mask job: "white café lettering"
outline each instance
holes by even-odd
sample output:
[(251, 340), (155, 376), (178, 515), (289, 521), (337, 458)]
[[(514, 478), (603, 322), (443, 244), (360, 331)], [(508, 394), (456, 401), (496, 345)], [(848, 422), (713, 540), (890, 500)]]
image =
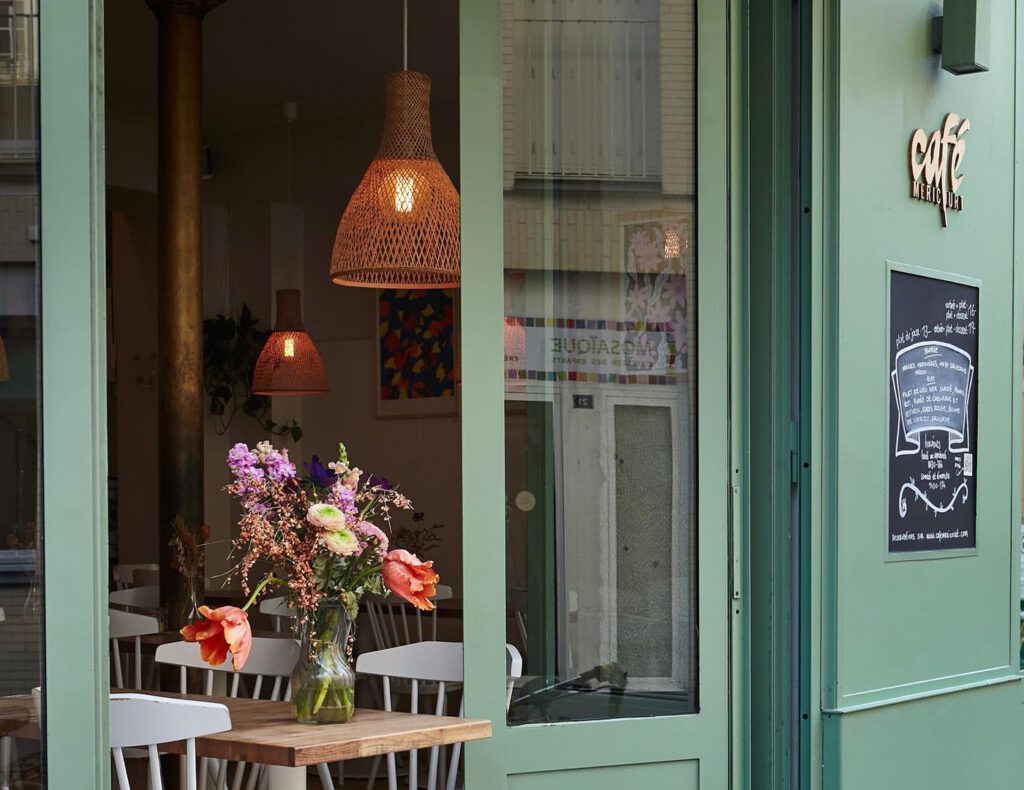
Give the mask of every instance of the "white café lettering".
[(940, 206), (943, 227), (948, 225), (947, 210), (962, 211), (963, 198), (956, 192), (965, 178), (958, 172), (966, 151), (966, 142), (963, 138), (970, 128), (970, 121), (966, 118), (962, 119), (955, 113), (948, 113), (945, 118), (940, 129), (933, 131), (929, 137), (923, 129), (916, 129), (911, 138), (910, 145), (911, 197)]

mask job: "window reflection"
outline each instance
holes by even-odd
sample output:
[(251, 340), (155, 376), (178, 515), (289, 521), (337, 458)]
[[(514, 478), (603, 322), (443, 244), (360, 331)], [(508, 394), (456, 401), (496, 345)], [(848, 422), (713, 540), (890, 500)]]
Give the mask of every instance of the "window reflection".
[(42, 638), (40, 572), (40, 418), (39, 381), (40, 348), (39, 299), (39, 143), (37, 113), (38, 95), (38, 3), (30, 0), (0, 0), (0, 481), (0, 624), (0, 697), (5, 710), (5, 725), (15, 720), (18, 727), (5, 726), (0, 734), (0, 781), (13, 788), (41, 786), (42, 768), (40, 745), (31, 719), (34, 709), (30, 690), (41, 684)]
[(695, 308), (694, 13), (692, 0), (638, 0), (628, 3), (597, 0), (517, 0), (505, 5), (505, 246), (506, 510), (508, 638), (524, 652), (526, 678), (514, 693), (510, 723), (692, 713), (697, 709), (695, 521)]

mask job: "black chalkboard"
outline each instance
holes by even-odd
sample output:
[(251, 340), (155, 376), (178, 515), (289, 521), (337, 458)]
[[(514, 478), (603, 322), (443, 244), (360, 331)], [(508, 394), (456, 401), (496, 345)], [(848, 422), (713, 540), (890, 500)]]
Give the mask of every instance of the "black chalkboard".
[(890, 395), (888, 549), (893, 553), (974, 548), (976, 537), (978, 288), (933, 277), (892, 270), (890, 285), (889, 389)]

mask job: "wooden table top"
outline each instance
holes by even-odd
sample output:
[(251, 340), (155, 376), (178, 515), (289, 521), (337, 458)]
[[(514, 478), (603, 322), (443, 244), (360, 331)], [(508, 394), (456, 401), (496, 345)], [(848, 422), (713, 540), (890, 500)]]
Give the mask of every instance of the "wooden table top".
[[(140, 643), (143, 647), (150, 647), (154, 648), (164, 644), (180, 642), (183, 638), (179, 631), (163, 631), (155, 633), (143, 635), (139, 637)], [(264, 638), (294, 638), (293, 634), (290, 628), (283, 631), (261, 630), (257, 629), (252, 631), (253, 636)], [(125, 641), (133, 639), (132, 637), (124, 637)]]
[[(352, 719), (343, 724), (314, 725), (295, 722), (290, 703), (174, 694), (159, 692), (159, 696), (165, 696), (221, 703), (228, 707), (232, 722), (231, 731), (196, 739), (196, 751), (198, 756), (292, 767), (296, 767), (482, 739), (491, 737), (492, 727), (490, 721), (482, 720), (357, 709)], [(184, 742), (160, 745), (161, 751), (184, 754)]]
[(39, 724), (34, 701), (30, 694), (0, 697), (0, 735), (10, 735), (35, 740), (39, 740)]

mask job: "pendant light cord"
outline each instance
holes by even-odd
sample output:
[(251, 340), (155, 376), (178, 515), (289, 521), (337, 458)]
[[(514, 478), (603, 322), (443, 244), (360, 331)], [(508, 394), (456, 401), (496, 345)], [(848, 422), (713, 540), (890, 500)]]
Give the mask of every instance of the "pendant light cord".
[(403, 0), (403, 70), (408, 71), (408, 0)]
[(287, 169), (287, 203), (290, 208), (292, 204), (292, 120), (288, 120), (287, 127), (287, 161), (286, 165)]

